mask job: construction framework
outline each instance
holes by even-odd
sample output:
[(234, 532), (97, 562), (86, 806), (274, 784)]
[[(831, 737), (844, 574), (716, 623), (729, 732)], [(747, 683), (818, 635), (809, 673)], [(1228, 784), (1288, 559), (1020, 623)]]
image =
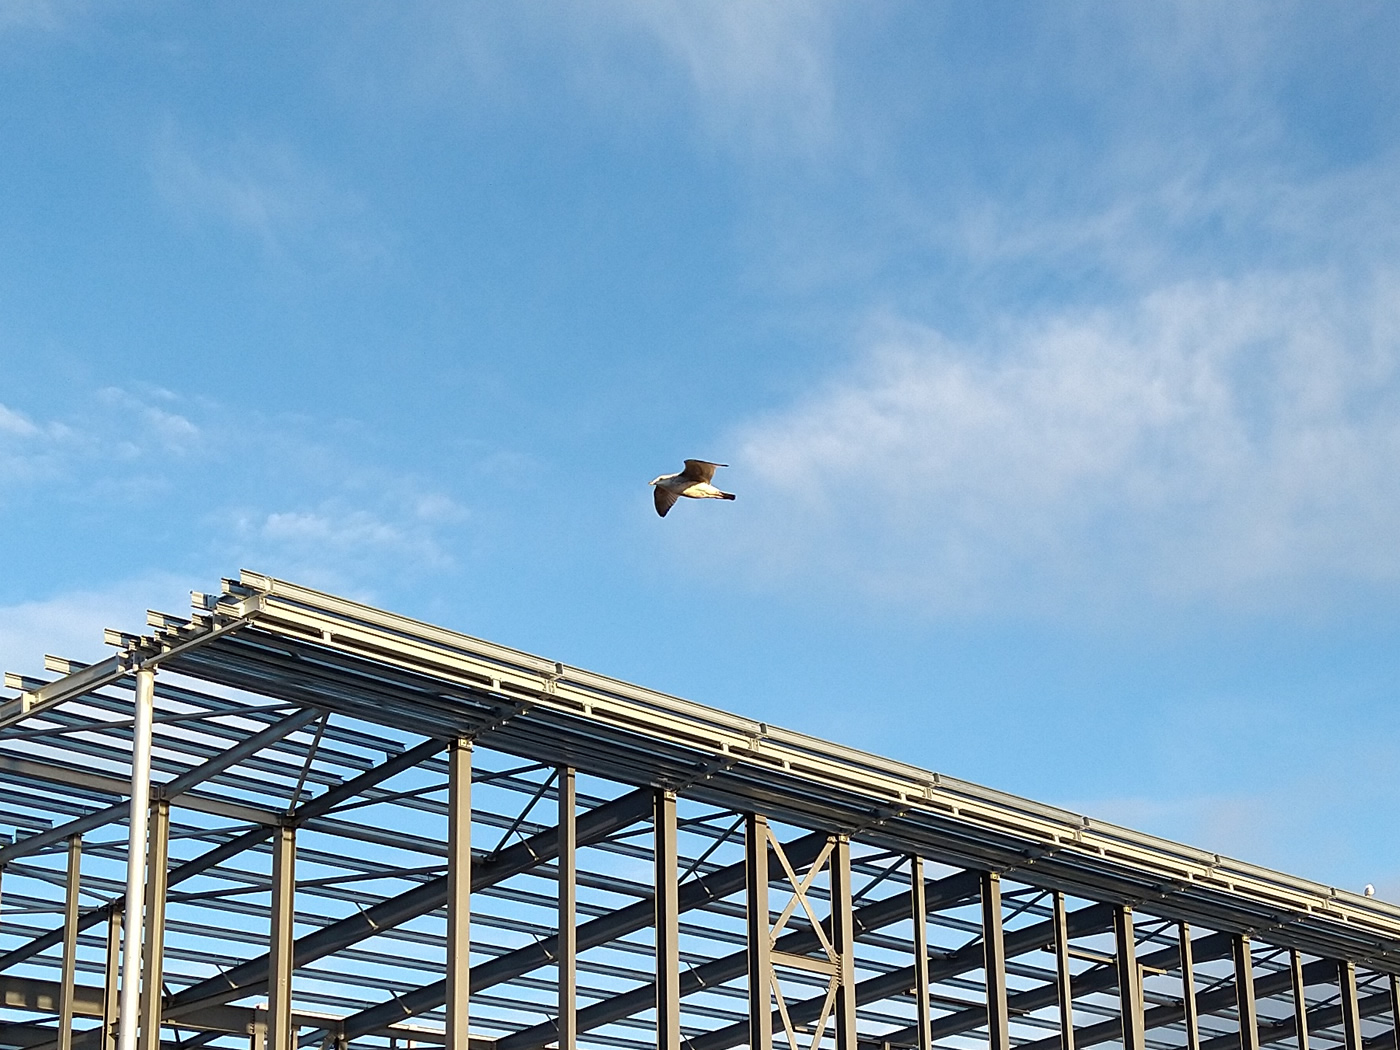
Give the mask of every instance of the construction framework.
[(1276, 1043), (1304, 1050), (1399, 1050), (1400, 908), (900, 764), (247, 571), (212, 595), (195, 594), (191, 617), (149, 613), (147, 634), (106, 633), (117, 654), (92, 666), (46, 656), (50, 681), (7, 674), (0, 730), (0, 1048), (39, 1050), (194, 1050), (199, 1047), (496, 1050), (593, 1047), (659, 1050), (961, 1048), (1040, 1050), (1257, 1050)]

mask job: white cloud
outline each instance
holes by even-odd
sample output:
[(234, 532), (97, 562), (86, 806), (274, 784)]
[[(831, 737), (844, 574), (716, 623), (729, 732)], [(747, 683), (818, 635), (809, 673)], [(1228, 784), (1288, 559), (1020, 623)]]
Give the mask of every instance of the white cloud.
[(757, 572), (782, 575), (801, 586), (833, 584), (911, 601), (941, 614), (985, 607), (1067, 612), (1089, 599), (1237, 603), (1318, 598), (1337, 586), (1400, 584), (1400, 357), (1400, 278), (1385, 273), (1362, 293), (1327, 275), (1278, 275), (1164, 288), (1119, 311), (1080, 311), (1005, 326), (975, 344), (955, 344), (925, 326), (889, 321), (881, 324), (861, 362), (805, 400), (743, 429), (736, 438), (761, 501), (747, 551)]
[(0, 403), (0, 433), (6, 433), (23, 437), (30, 437), (39, 434), (39, 429), (29, 419), (22, 414), (8, 408)]

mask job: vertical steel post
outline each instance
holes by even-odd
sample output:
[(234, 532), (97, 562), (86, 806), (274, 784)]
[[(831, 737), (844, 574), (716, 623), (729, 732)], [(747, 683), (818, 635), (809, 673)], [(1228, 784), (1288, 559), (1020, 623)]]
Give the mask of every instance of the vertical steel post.
[(1056, 983), (1060, 1030), (1060, 1050), (1074, 1050), (1074, 1033), (1072, 991), (1072, 975), (1070, 967), (1068, 927), (1064, 894), (1055, 890), (1052, 894), (1052, 920), (1056, 966)]
[(163, 955), (167, 886), (170, 804), (167, 799), (156, 799), (149, 812), (149, 821), (145, 899), (145, 928), (140, 1005), (141, 1015), (140, 1050), (160, 1050), (160, 1039), (163, 990)]
[(1306, 989), (1302, 962), (1299, 951), (1290, 949), (1290, 971), (1295, 1023), (1295, 1035), (1297, 1050), (1308, 1050), (1309, 1040), (1307, 1013)]
[(81, 868), (81, 836), (73, 835), (68, 840), (61, 976), (59, 995), (58, 1050), (71, 1050), (73, 1011), (75, 990)]
[(1240, 1050), (1259, 1050), (1259, 1041), (1250, 938), (1246, 933), (1234, 937), (1233, 949)]
[(1115, 955), (1120, 999), (1120, 1011), (1124, 1050), (1145, 1050), (1145, 1029), (1141, 972), (1136, 960), (1136, 949), (1131, 906), (1123, 905), (1115, 909), (1114, 918), (1116, 949)]
[[(1000, 877), (998, 872), (983, 872), (981, 878), (981, 893), (989, 1050), (1010, 1050), (1005, 961), (1001, 908)], [(1126, 1050), (1141, 1050), (1141, 1047), (1131, 1047)]]
[(470, 898), (472, 875), (471, 834), (471, 814), (472, 741), (459, 737), (449, 745), (448, 868), (448, 907), (446, 941), (446, 1013), (445, 1050), (468, 1050), (470, 1026)]
[(116, 1050), (117, 1042), (118, 990), (118, 977), (120, 965), (120, 944), (122, 932), (122, 912), (114, 907), (109, 907), (107, 914), (106, 955), (104, 982), (102, 1033), (99, 1050)]
[(771, 953), (770, 917), (768, 902), (768, 823), (766, 817), (750, 813), (746, 818), (746, 855), (748, 984), (750, 1045), (751, 1050), (772, 1050), (773, 1044), (770, 1001)]
[(851, 870), (850, 865), (850, 842), (848, 836), (838, 835), (830, 860), (832, 945), (838, 959), (839, 981), (835, 1006), (835, 1030), (837, 1050), (857, 1050), (857, 1011), (855, 993), (856, 978), (855, 971)]
[(680, 1050), (680, 1011), (677, 879), (678, 875), (676, 797), (673, 791), (656, 791), (654, 809), (656, 1021), (658, 1050)]
[(295, 828), (289, 825), (281, 825), (273, 832), (272, 893), (270, 924), (267, 1030), (269, 1050), (294, 1050), (295, 1042), (291, 1022), (295, 900)]
[(1340, 995), (1339, 1005), (1341, 1009), (1344, 1035), (1344, 1045), (1347, 1050), (1362, 1050), (1362, 1037), (1354, 962), (1341, 960), (1338, 964), (1338, 979)]
[(1189, 924), (1181, 922), (1178, 929), (1179, 957), (1182, 985), (1183, 1017), (1185, 1028), (1185, 1050), (1199, 1050), (1199, 1028), (1194, 969), (1193, 951)]
[(142, 667), (135, 672), (134, 718), (132, 743), (131, 788), (123, 933), (118, 1050), (136, 1050), (139, 1022), (141, 945), (143, 926), (143, 894), (147, 845), (147, 822), (150, 797), (151, 747), (154, 699), (154, 670)]
[(1400, 1050), (1400, 978), (1393, 974), (1389, 976), (1389, 988), (1393, 1030), (1392, 1034), (1395, 1045), (1395, 1050)]
[(932, 1050), (931, 1017), (929, 998), (929, 980), (927, 930), (927, 900), (922, 857), (911, 856), (911, 908), (913, 923), (914, 973), (915, 978), (914, 991), (916, 999), (917, 1050)]
[(558, 1050), (575, 1050), (577, 1037), (576, 1024), (576, 966), (577, 944), (575, 928), (576, 916), (576, 798), (575, 773), (572, 768), (562, 767), (558, 770), (558, 933), (557, 941)]

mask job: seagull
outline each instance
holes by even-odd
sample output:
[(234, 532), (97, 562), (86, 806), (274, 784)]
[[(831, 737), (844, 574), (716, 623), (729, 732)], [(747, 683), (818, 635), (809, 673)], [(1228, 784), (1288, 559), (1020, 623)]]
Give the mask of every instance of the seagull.
[(1367, 884), (1363, 889), (1364, 896), (1369, 898), (1375, 896), (1375, 887), (1371, 884)]
[(654, 502), (658, 515), (664, 517), (680, 496), (734, 500), (736, 496), (718, 489), (710, 483), (716, 469), (728, 465), (693, 459), (686, 459), (684, 472), (660, 476), (649, 483), (654, 489)]

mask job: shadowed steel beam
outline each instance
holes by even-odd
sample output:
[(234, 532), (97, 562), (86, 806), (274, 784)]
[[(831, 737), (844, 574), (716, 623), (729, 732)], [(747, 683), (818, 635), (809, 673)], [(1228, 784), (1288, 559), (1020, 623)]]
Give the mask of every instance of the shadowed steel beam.
[(654, 829), (655, 833), (654, 854), (655, 917), (656, 1017), (658, 1050), (680, 1050), (680, 1010), (679, 935), (677, 889), (677, 844), (676, 797), (673, 791), (657, 791), (655, 797)]
[[(398, 755), (384, 763), (318, 796), (299, 807), (286, 823), (297, 825), (324, 814), (334, 807), (378, 783), (431, 757), (444, 747), (440, 741), (430, 740)], [(258, 826), (180, 865), (169, 872), (167, 886), (172, 886), (202, 873), (263, 842), (272, 835), (275, 825)], [(0, 957), (0, 973), (61, 942), (62, 928), (41, 935)], [(114, 901), (84, 913), (79, 922), (80, 933), (105, 919), (110, 912), (122, 913), (123, 901)]]
[(746, 855), (745, 864), (747, 888), (746, 909), (748, 972), (749, 1045), (752, 1050), (772, 1050), (771, 1001), (771, 946), (769, 900), (769, 879), (770, 875), (768, 843), (769, 829), (766, 817), (750, 813), (746, 818)]
[(1114, 922), (1116, 952), (1115, 957), (1120, 1003), (1121, 1030), (1124, 1050), (1144, 1050), (1145, 1035), (1141, 971), (1136, 960), (1136, 947), (1131, 907), (1124, 905), (1115, 909)]
[[(981, 877), (982, 924), (989, 1049), (994, 1050), (1010, 1050), (1005, 967), (1006, 950), (1003, 938), (1001, 909), (1000, 876), (995, 872), (984, 872)], [(1126, 1050), (1141, 1050), (1141, 1047), (1131, 1047)]]
[(563, 767), (558, 770), (558, 825), (559, 832), (558, 863), (557, 980), (558, 1050), (576, 1050), (576, 1026), (575, 1021), (577, 965), (576, 896), (576, 793), (575, 770)]
[(1362, 1040), (1354, 963), (1348, 960), (1337, 962), (1337, 968), (1340, 997), (1339, 1003), (1346, 1050), (1362, 1050), (1361, 1044)]
[(1400, 1050), (1400, 978), (1391, 973), (1388, 981), (1389, 987), (1390, 1007), (1392, 1023), (1392, 1033), (1395, 1050)]
[(170, 816), (170, 802), (165, 799), (157, 799), (150, 809), (145, 902), (146, 927), (142, 947), (141, 1026), (140, 1047), (144, 1050), (158, 1050), (160, 1039), (160, 1011), (162, 1007)]
[(294, 938), (296, 831), (290, 827), (283, 826), (276, 829), (273, 839), (272, 889), (270, 923), (270, 962), (267, 979), (267, 1024), (268, 1050), (292, 1050), (294, 1042), (291, 1017)]
[[(345, 1019), (342, 1025), (348, 1039), (374, 1032), (403, 1019), (441, 1006), (444, 1001), (444, 982), (438, 982), (397, 996)], [(476, 965), (472, 972), (472, 987), (482, 989), (506, 982), (553, 962), (557, 951), (557, 937), (550, 937)], [(654, 901), (642, 900), (587, 922), (577, 930), (576, 949), (580, 951), (605, 944), (654, 924)], [(686, 881), (680, 888), (678, 908), (682, 912), (705, 906), (742, 890), (746, 884), (746, 861)], [(808, 865), (826, 845), (827, 834), (813, 832), (784, 847), (792, 864)], [(576, 1033), (606, 1022), (586, 1023), (604, 1003), (576, 1010)], [(650, 984), (626, 994), (640, 996), (641, 1004), (622, 1013), (620, 1017), (652, 1007), (653, 994)], [(541, 1035), (540, 1045), (554, 1040), (556, 1029), (552, 1021), (537, 1028)], [(770, 877), (781, 877), (781, 866), (776, 856), (769, 859)]]
[[(580, 1033), (650, 1009), (654, 1001), (654, 988), (648, 984), (580, 1009), (577, 1015)], [(681, 977), (681, 996), (689, 995), (745, 975), (750, 962), (747, 946), (744, 950), (687, 970)], [(900, 894), (854, 911), (852, 925), (855, 936), (902, 921), (907, 917), (907, 898)], [(962, 872), (926, 884), (930, 909), (964, 900), (977, 892), (977, 873)], [(691, 1050), (717, 1050), (746, 1043), (750, 1034), (747, 1020), (686, 1040)], [(552, 1026), (541, 1025), (499, 1038), (496, 1050), (535, 1050), (552, 1041)], [(821, 943), (816, 933), (808, 930), (797, 930), (784, 935), (771, 945), (773, 950), (801, 956), (818, 949)], [(825, 996), (788, 1008), (794, 1022), (816, 1019), (820, 1012)], [(782, 869), (776, 856), (770, 859), (770, 877), (781, 877)], [(913, 971), (895, 981), (907, 992)], [(785, 849), (791, 864), (799, 865), (791, 845)], [(776, 1028), (782, 1022), (774, 1012), (769, 1028)], [(818, 854), (827, 841), (823, 834)], [(809, 863), (818, 853), (812, 853), (804, 863)], [(974, 969), (977, 963), (969, 963), (964, 969)], [(810, 1007), (810, 1011), (799, 1016), (798, 1011)]]
[(1181, 922), (1178, 926), (1178, 945), (1182, 987), (1183, 1021), (1185, 1032), (1185, 1050), (1199, 1050), (1199, 1029), (1194, 971), (1194, 955), (1189, 923)]
[(1239, 1025), (1239, 1038), (1240, 1050), (1258, 1050), (1258, 1023), (1254, 987), (1251, 945), (1248, 935), (1238, 935), (1235, 939), (1233, 951), (1235, 976), (1236, 1003)]
[(124, 924), (121, 995), (118, 1050), (136, 1050), (139, 1019), (140, 958), (143, 927), (142, 906), (150, 789), (151, 751), (154, 692), (154, 671), (144, 667), (136, 673), (130, 795), (128, 820), (129, 828), (126, 868), (126, 920)]
[[(1231, 982), (1196, 994), (1198, 1016), (1207, 1016), (1235, 1006), (1236, 990)], [(1230, 957), (1233, 953), (1233, 934), (1216, 933), (1196, 940), (1192, 945), (1195, 961)], [(1109, 1020), (1076, 1030), (1076, 1044), (1080, 1049), (1121, 1038), (1121, 1026), (1117, 1020)], [(1183, 1018), (1182, 1004), (1171, 1003), (1153, 1007), (1144, 1013), (1144, 1029), (1148, 1030), (1176, 1023)], [(1255, 1000), (1268, 998), (1288, 990), (1292, 978), (1285, 970), (1259, 977), (1254, 983)], [(1310, 983), (1329, 979), (1336, 974), (1335, 963), (1316, 962), (1305, 965), (1304, 970)], [(1201, 1042), (1200, 1050), (1238, 1050), (1238, 1033), (1230, 1034)], [(1291, 1036), (1294, 1030), (1292, 1017), (1269, 1026), (1272, 1041)], [(1051, 1038), (1022, 1043), (1016, 1050), (1056, 1050), (1059, 1040)], [(1144, 958), (1143, 962), (1157, 967), (1164, 953), (1160, 952)]]
[(911, 859), (911, 910), (913, 923), (914, 991), (916, 999), (917, 1050), (932, 1050), (932, 1041), (930, 1031), (931, 1015), (929, 997), (928, 943), (927, 934), (927, 901), (922, 858), (914, 855)]
[(76, 968), (79, 896), (81, 872), (81, 837), (75, 835), (69, 839), (68, 846), (65, 885), (64, 933), (59, 1004), (58, 1033), (58, 1050), (70, 1050), (72, 1042), (73, 1003)]
[[(384, 929), (394, 927), (444, 906), (448, 900), (447, 877), (442, 876), (305, 935), (295, 943), (294, 966), (298, 968), (364, 940)], [(221, 974), (185, 989), (170, 998), (166, 1013), (167, 1018), (178, 1017), (184, 1011), (240, 998), (267, 978), (269, 959), (263, 956), (245, 962)], [(471, 890), (475, 893), (555, 858), (557, 847), (557, 829), (549, 828), (473, 866)], [(596, 842), (635, 822), (651, 812), (652, 789), (639, 789), (592, 809), (578, 820), (578, 836), (581, 844)]]
[(1293, 1002), (1297, 1050), (1308, 1050), (1309, 1038), (1307, 1014), (1306, 986), (1300, 952), (1290, 949), (1289, 954), (1292, 998)]
[(1060, 1026), (1060, 1050), (1074, 1050), (1073, 997), (1072, 978), (1069, 953), (1069, 932), (1067, 926), (1064, 895), (1056, 890), (1052, 895), (1052, 917), (1056, 971), (1056, 994)]
[(471, 823), (471, 790), (472, 742), (459, 737), (449, 747), (448, 855), (446, 976), (445, 981), (446, 1017), (445, 1050), (469, 1050), (470, 968), (470, 894), (472, 882)]
[[(150, 784), (147, 770), (148, 789), (156, 797), (166, 799), (177, 798), (293, 732), (321, 715), (314, 707), (290, 715), (163, 784)], [(83, 834), (129, 815), (131, 806), (126, 802), (120, 802), (0, 848), (0, 864), (17, 857), (32, 854), (75, 834)], [(266, 822), (270, 815), (253, 807), (238, 806), (215, 799), (189, 799), (192, 807), (217, 813), (232, 810), (243, 816), (256, 816), (260, 822)], [(138, 695), (142, 675), (155, 673), (144, 670), (137, 672)]]
[(106, 941), (106, 951), (102, 1005), (102, 1034), (98, 1050), (116, 1050), (117, 1033), (116, 1028), (118, 1004), (118, 983), (122, 914), (120, 910), (112, 908), (108, 910)]
[[(1318, 1032), (1344, 1025), (1343, 1012), (1338, 1003), (1309, 1010), (1307, 1014), (1307, 1025), (1310, 1030)], [(1357, 999), (1357, 1013), (1359, 1020), (1388, 1013), (1390, 1009), (1389, 992), (1383, 991)], [(1296, 1032), (1293, 1017), (1287, 1017), (1273, 1023), (1260, 1026), (1260, 1043), (1264, 1045), (1291, 1039)], [(1329, 959), (1307, 964), (1303, 967), (1309, 975), (1309, 983), (1328, 982), (1337, 978), (1337, 964)], [(1235, 1050), (1237, 1043), (1234, 1033), (1203, 1041), (1201, 1050)], [(1389, 1050), (1391, 1039), (1388, 1032), (1378, 1047), (1370, 1038), (1362, 1043), (1368, 1050)], [(1256, 993), (1262, 998), (1261, 986), (1275, 974), (1256, 981)]]
[(835, 1007), (835, 1030), (837, 1050), (857, 1050), (857, 1017), (855, 993), (856, 980), (854, 947), (855, 937), (852, 914), (852, 895), (849, 836), (837, 836), (830, 864), (832, 946), (837, 956), (839, 976)]

